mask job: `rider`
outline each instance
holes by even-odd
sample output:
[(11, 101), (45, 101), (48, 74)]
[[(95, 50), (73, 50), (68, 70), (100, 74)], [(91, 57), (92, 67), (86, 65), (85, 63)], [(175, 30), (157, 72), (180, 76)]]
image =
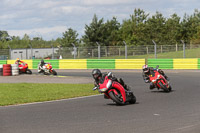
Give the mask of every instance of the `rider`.
[(38, 65), (38, 73), (41, 73), (43, 70), (43, 66), (46, 64), (43, 59), (42, 59)]
[[(92, 74), (92, 75), (95, 80), (94, 84), (96, 88), (97, 86), (98, 88), (99, 83), (105, 79), (105, 77), (109, 74), (107, 73), (100, 73), (102, 72), (98, 69), (93, 69)], [(113, 80), (114, 81), (119, 82), (127, 91), (131, 90), (129, 88), (120, 77), (118, 80), (113, 74), (109, 77), (107, 77)], [(105, 96), (104, 94), (104, 98), (107, 98)]]
[(141, 68), (143, 68), (143, 74), (142, 75), (145, 82), (146, 83), (150, 83), (150, 88), (150, 89), (154, 89), (155, 87), (155, 85), (151, 82), (150, 82), (149, 75), (152, 75), (154, 72), (154, 70), (158, 71), (160, 74), (164, 76), (166, 80), (170, 80), (169, 79), (165, 74), (164, 71), (163, 71), (160, 69), (155, 69), (152, 67), (148, 67), (148, 65), (145, 65)]
[(15, 64), (21, 65), (20, 64), (24, 63), (25, 62), (21, 61), (18, 57), (15, 62)]
[[(21, 64), (25, 62), (21, 61), (18, 57), (15, 62), (15, 64), (21, 65)], [(19, 67), (19, 69), (23, 69), (23, 67)]]

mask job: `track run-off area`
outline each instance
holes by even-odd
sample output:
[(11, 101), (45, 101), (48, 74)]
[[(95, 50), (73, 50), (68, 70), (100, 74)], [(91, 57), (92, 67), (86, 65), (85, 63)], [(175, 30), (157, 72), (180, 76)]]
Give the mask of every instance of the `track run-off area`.
[[(76, 98), (46, 102), (0, 107), (0, 132), (3, 133), (104, 133), (102, 132), (109, 133), (200, 133), (200, 127), (200, 70), (163, 70), (169, 78), (172, 86), (172, 92), (168, 93), (156, 89), (152, 90), (149, 89), (149, 84), (144, 83), (141, 70), (102, 70), (102, 72), (111, 71), (116, 77), (120, 77), (124, 79), (125, 83), (131, 87), (137, 99), (137, 103), (123, 106), (118, 106), (109, 99), (104, 99), (103, 95), (99, 95), (86, 97)], [(33, 70), (33, 75), (22, 75), (14, 77), (1, 77), (1, 83), (4, 82), (13, 83), (20, 82), (43, 83), (92, 83), (94, 82), (91, 76), (91, 70), (57, 70), (59, 76), (46, 76), (38, 75), (36, 71)], [(19, 79), (20, 76), (26, 79), (21, 78)], [(9, 80), (5, 78), (11, 78)]]

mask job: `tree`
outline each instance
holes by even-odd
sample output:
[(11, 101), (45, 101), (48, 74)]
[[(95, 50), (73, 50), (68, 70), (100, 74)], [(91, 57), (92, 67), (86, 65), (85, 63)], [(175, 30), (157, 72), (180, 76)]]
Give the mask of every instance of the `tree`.
[(0, 41), (7, 41), (11, 39), (8, 37), (10, 37), (7, 31), (0, 31)]
[(176, 44), (180, 42), (181, 38), (181, 34), (180, 29), (181, 31), (180, 19), (182, 19), (178, 16), (176, 15), (178, 14), (174, 14), (170, 16), (172, 17), (166, 20), (165, 29), (165, 35), (162, 37), (164, 37), (166, 41), (166, 44), (172, 45), (170, 44)]
[(103, 34), (104, 25), (103, 20), (104, 22), (103, 18), (99, 20), (98, 19), (96, 15), (97, 14), (95, 14), (90, 25), (86, 25), (85, 28), (85, 35), (82, 36), (82, 39), (85, 44), (85, 45), (89, 46), (87, 45), (92, 46), (97, 46), (96, 42), (103, 43), (104, 41), (104, 34), (103, 36), (104, 32)]
[[(166, 40), (164, 39), (165, 33), (166, 35), (165, 28), (166, 18), (164, 18), (162, 14), (158, 12), (156, 12), (156, 14), (152, 16), (152, 17), (147, 20), (147, 32), (149, 40), (153, 40), (158, 44), (164, 44)], [(151, 45), (152, 43), (151, 41), (151, 43), (149, 42)]]
[(74, 46), (77, 46), (79, 41), (79, 39), (77, 39), (78, 35), (78, 33), (74, 30), (71, 28), (68, 29), (68, 30), (63, 33), (62, 42), (62, 46), (65, 47), (72, 47), (72, 43), (76, 45)]
[(121, 40), (119, 32), (119, 30), (121, 26), (119, 22), (117, 21), (116, 17), (113, 17), (112, 20), (108, 20), (104, 25), (103, 30), (103, 39), (104, 37), (103, 44), (104, 42), (106, 46), (113, 46), (117, 45), (120, 40)]
[(147, 36), (146, 35), (146, 24), (147, 18), (149, 14), (146, 14), (143, 10), (139, 9), (135, 9), (133, 14), (131, 16), (130, 14), (130, 19), (126, 20), (123, 21), (122, 27), (120, 31), (121, 31), (121, 35), (123, 40), (127, 42), (129, 44), (134, 45), (138, 45), (145, 44), (144, 41), (146, 41)]

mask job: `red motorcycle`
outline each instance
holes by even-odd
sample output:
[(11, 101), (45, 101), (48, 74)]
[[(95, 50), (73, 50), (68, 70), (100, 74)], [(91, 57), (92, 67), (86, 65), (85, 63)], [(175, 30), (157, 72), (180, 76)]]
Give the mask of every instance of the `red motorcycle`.
[(150, 81), (159, 89), (162, 89), (166, 92), (170, 92), (172, 89), (171, 84), (170, 86), (169, 81), (167, 81), (163, 75), (162, 75), (157, 71), (158, 67), (157, 65), (156, 70), (152, 71), (154, 72), (149, 76)]
[(99, 82), (99, 86), (92, 89), (94, 90), (99, 89), (97, 90), (101, 93), (104, 93), (105, 95), (108, 99), (112, 99), (115, 103), (119, 105), (123, 105), (129, 102), (131, 104), (137, 103), (136, 102), (136, 98), (133, 93), (132, 91), (128, 91), (124, 89), (124, 88), (119, 82), (113, 81), (110, 79), (109, 80), (109, 75), (111, 75), (111, 74), (110, 72), (100, 84)]
[(28, 70), (28, 64), (26, 63), (23, 63), (19, 64), (19, 69), (20, 67), (19, 72), (20, 74), (24, 73), (28, 74), (32, 74), (32, 72), (29, 68)]

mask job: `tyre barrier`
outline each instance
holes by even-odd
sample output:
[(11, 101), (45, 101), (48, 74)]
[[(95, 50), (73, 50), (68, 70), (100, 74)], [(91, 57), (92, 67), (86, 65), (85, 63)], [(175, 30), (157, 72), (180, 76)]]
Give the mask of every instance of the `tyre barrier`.
[(12, 74), (11, 68), (11, 64), (3, 64), (3, 76), (11, 76)]
[(13, 76), (15, 76), (19, 75), (19, 69), (18, 64), (11, 64), (11, 71)]
[(3, 65), (0, 65), (0, 76), (3, 76)]

